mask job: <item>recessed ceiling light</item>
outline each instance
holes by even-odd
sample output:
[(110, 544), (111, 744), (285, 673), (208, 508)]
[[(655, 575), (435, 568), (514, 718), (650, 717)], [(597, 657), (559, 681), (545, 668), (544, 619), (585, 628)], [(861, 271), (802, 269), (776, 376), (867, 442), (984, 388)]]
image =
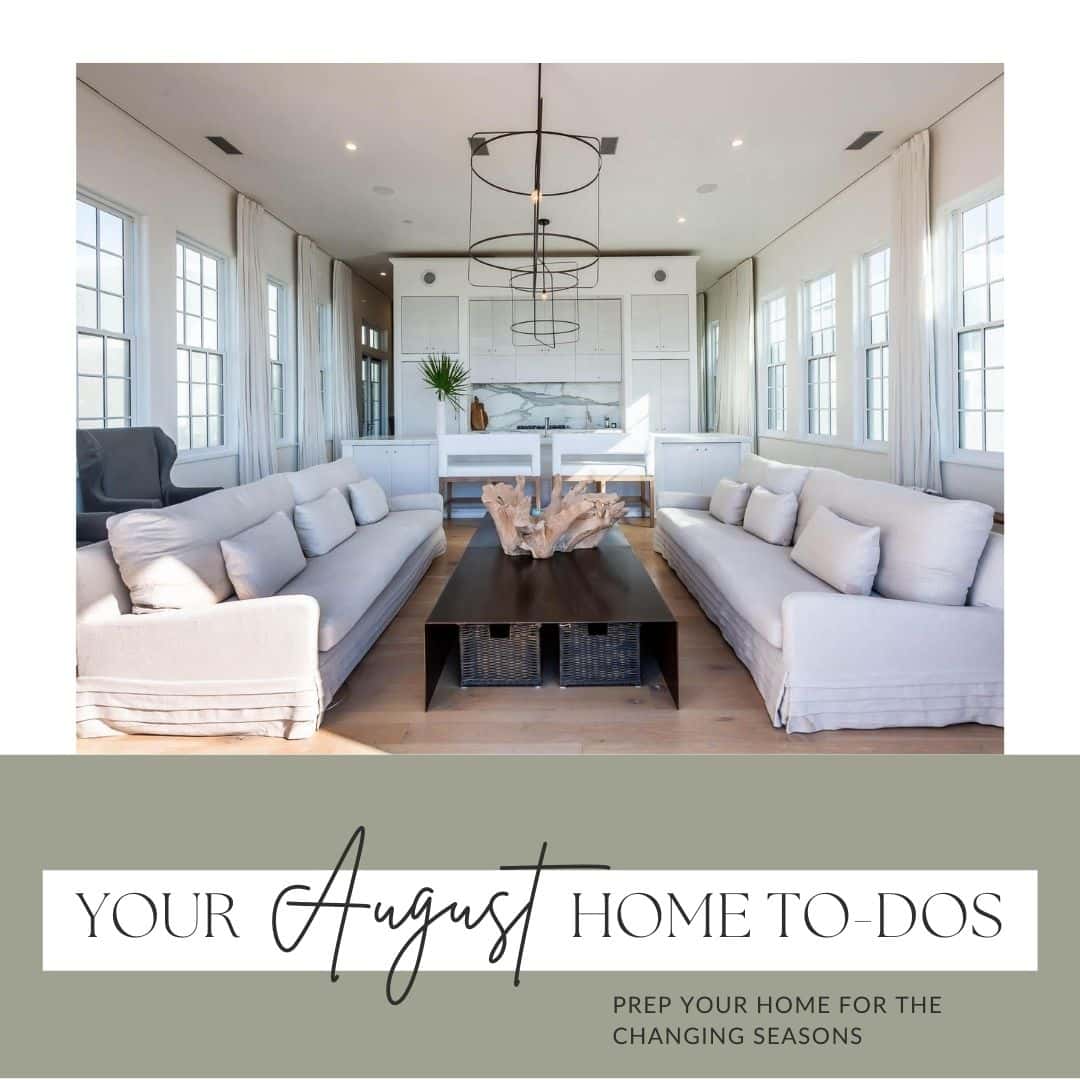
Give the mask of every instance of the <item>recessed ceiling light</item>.
[(709, 194), (716, 191), (719, 186), (715, 183), (706, 183), (697, 187), (696, 190), (698, 194)]
[(678, 224), (682, 224), (686, 223), (687, 219), (683, 215), (676, 218)]
[(375, 193), (382, 196), (390, 196), (394, 194), (394, 189), (391, 187), (383, 185), (374, 185), (371, 190)]
[(736, 149), (742, 147), (745, 141), (741, 138), (737, 137), (731, 140), (731, 147)]
[(380, 270), (379, 275), (384, 277), (388, 275), (386, 271), (381, 271)]
[(351, 141), (345, 142), (345, 148), (347, 151), (354, 152), (357, 150), (357, 144)]

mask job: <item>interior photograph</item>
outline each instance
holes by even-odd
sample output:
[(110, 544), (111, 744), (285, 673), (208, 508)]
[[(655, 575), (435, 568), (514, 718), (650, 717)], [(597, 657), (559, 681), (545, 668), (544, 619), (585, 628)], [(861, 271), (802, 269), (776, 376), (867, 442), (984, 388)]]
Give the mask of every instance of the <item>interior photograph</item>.
[(252, 64), (92, 63), (76, 67), (75, 330), (76, 730), (80, 754), (438, 754), (1001, 753), (1003, 744), (1004, 410), (1005, 347), (1004, 70), (1000, 63), (704, 64), (638, 63)]

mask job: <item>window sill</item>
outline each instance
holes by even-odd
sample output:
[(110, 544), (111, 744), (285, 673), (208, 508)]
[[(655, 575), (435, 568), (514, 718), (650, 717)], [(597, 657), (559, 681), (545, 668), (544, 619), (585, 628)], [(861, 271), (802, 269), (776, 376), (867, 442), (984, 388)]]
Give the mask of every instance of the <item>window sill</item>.
[(762, 438), (805, 445), (829, 447), (841, 450), (878, 454), (888, 454), (888, 443), (863, 443), (847, 442), (835, 437), (804, 435), (793, 435), (786, 433), (766, 431), (761, 431), (757, 437)]
[(177, 464), (185, 464), (191, 462), (197, 462), (237, 456), (237, 451), (231, 448), (223, 447), (216, 447), (206, 449), (184, 450), (178, 451)]
[(980, 453), (974, 452), (954, 452), (942, 458), (942, 464), (979, 468), (994, 471), (1004, 471), (1004, 453), (984, 452)]

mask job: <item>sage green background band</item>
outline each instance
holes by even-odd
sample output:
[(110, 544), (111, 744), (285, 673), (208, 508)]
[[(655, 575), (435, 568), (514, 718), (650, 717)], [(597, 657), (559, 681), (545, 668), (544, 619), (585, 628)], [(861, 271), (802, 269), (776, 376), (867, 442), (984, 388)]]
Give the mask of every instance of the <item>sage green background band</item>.
[[(0, 759), (0, 1071), (5, 1075), (151, 1076), (516, 1075), (1076, 1076), (1080, 1071), (1080, 855), (1080, 759), (932, 757), (792, 758), (222, 758)], [(1035, 868), (1040, 874), (1040, 970), (1036, 973), (525, 974), (518, 990), (505, 975), (422, 973), (410, 998), (399, 1008), (385, 1003), (382, 975), (345, 973), (337, 983), (312, 974), (42, 974), (40, 877), (42, 868), (330, 868), (357, 824), (369, 827), (363, 862), (369, 868), (486, 868), (533, 859), (544, 839), (552, 862), (604, 862), (624, 868)], [(940, 994), (943, 1015), (916, 1017), (614, 1017), (614, 994), (730, 994)], [(611, 1036), (616, 1025), (726, 1024), (861, 1027), (861, 1046), (721, 1046), (618, 1047)]]

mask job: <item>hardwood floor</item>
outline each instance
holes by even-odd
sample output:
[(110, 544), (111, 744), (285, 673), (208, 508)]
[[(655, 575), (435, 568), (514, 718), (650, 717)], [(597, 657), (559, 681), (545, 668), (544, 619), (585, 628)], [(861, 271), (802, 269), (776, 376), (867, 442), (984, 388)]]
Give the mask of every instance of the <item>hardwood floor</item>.
[(789, 735), (773, 727), (750, 676), (665, 562), (652, 551), (652, 529), (627, 526), (625, 533), (679, 622), (681, 710), (676, 711), (658, 675), (640, 688), (566, 688), (460, 689), (446, 672), (428, 712), (423, 711), (423, 624), (474, 529), (458, 522), (448, 527), (449, 551), (436, 562), (402, 611), (347, 681), (313, 739), (296, 741), (259, 737), (188, 737), (124, 736), (78, 741), (79, 753), (283, 754), (446, 753), (493, 754), (737, 753), (1002, 753), (1002, 729), (971, 725), (937, 729), (904, 729)]

